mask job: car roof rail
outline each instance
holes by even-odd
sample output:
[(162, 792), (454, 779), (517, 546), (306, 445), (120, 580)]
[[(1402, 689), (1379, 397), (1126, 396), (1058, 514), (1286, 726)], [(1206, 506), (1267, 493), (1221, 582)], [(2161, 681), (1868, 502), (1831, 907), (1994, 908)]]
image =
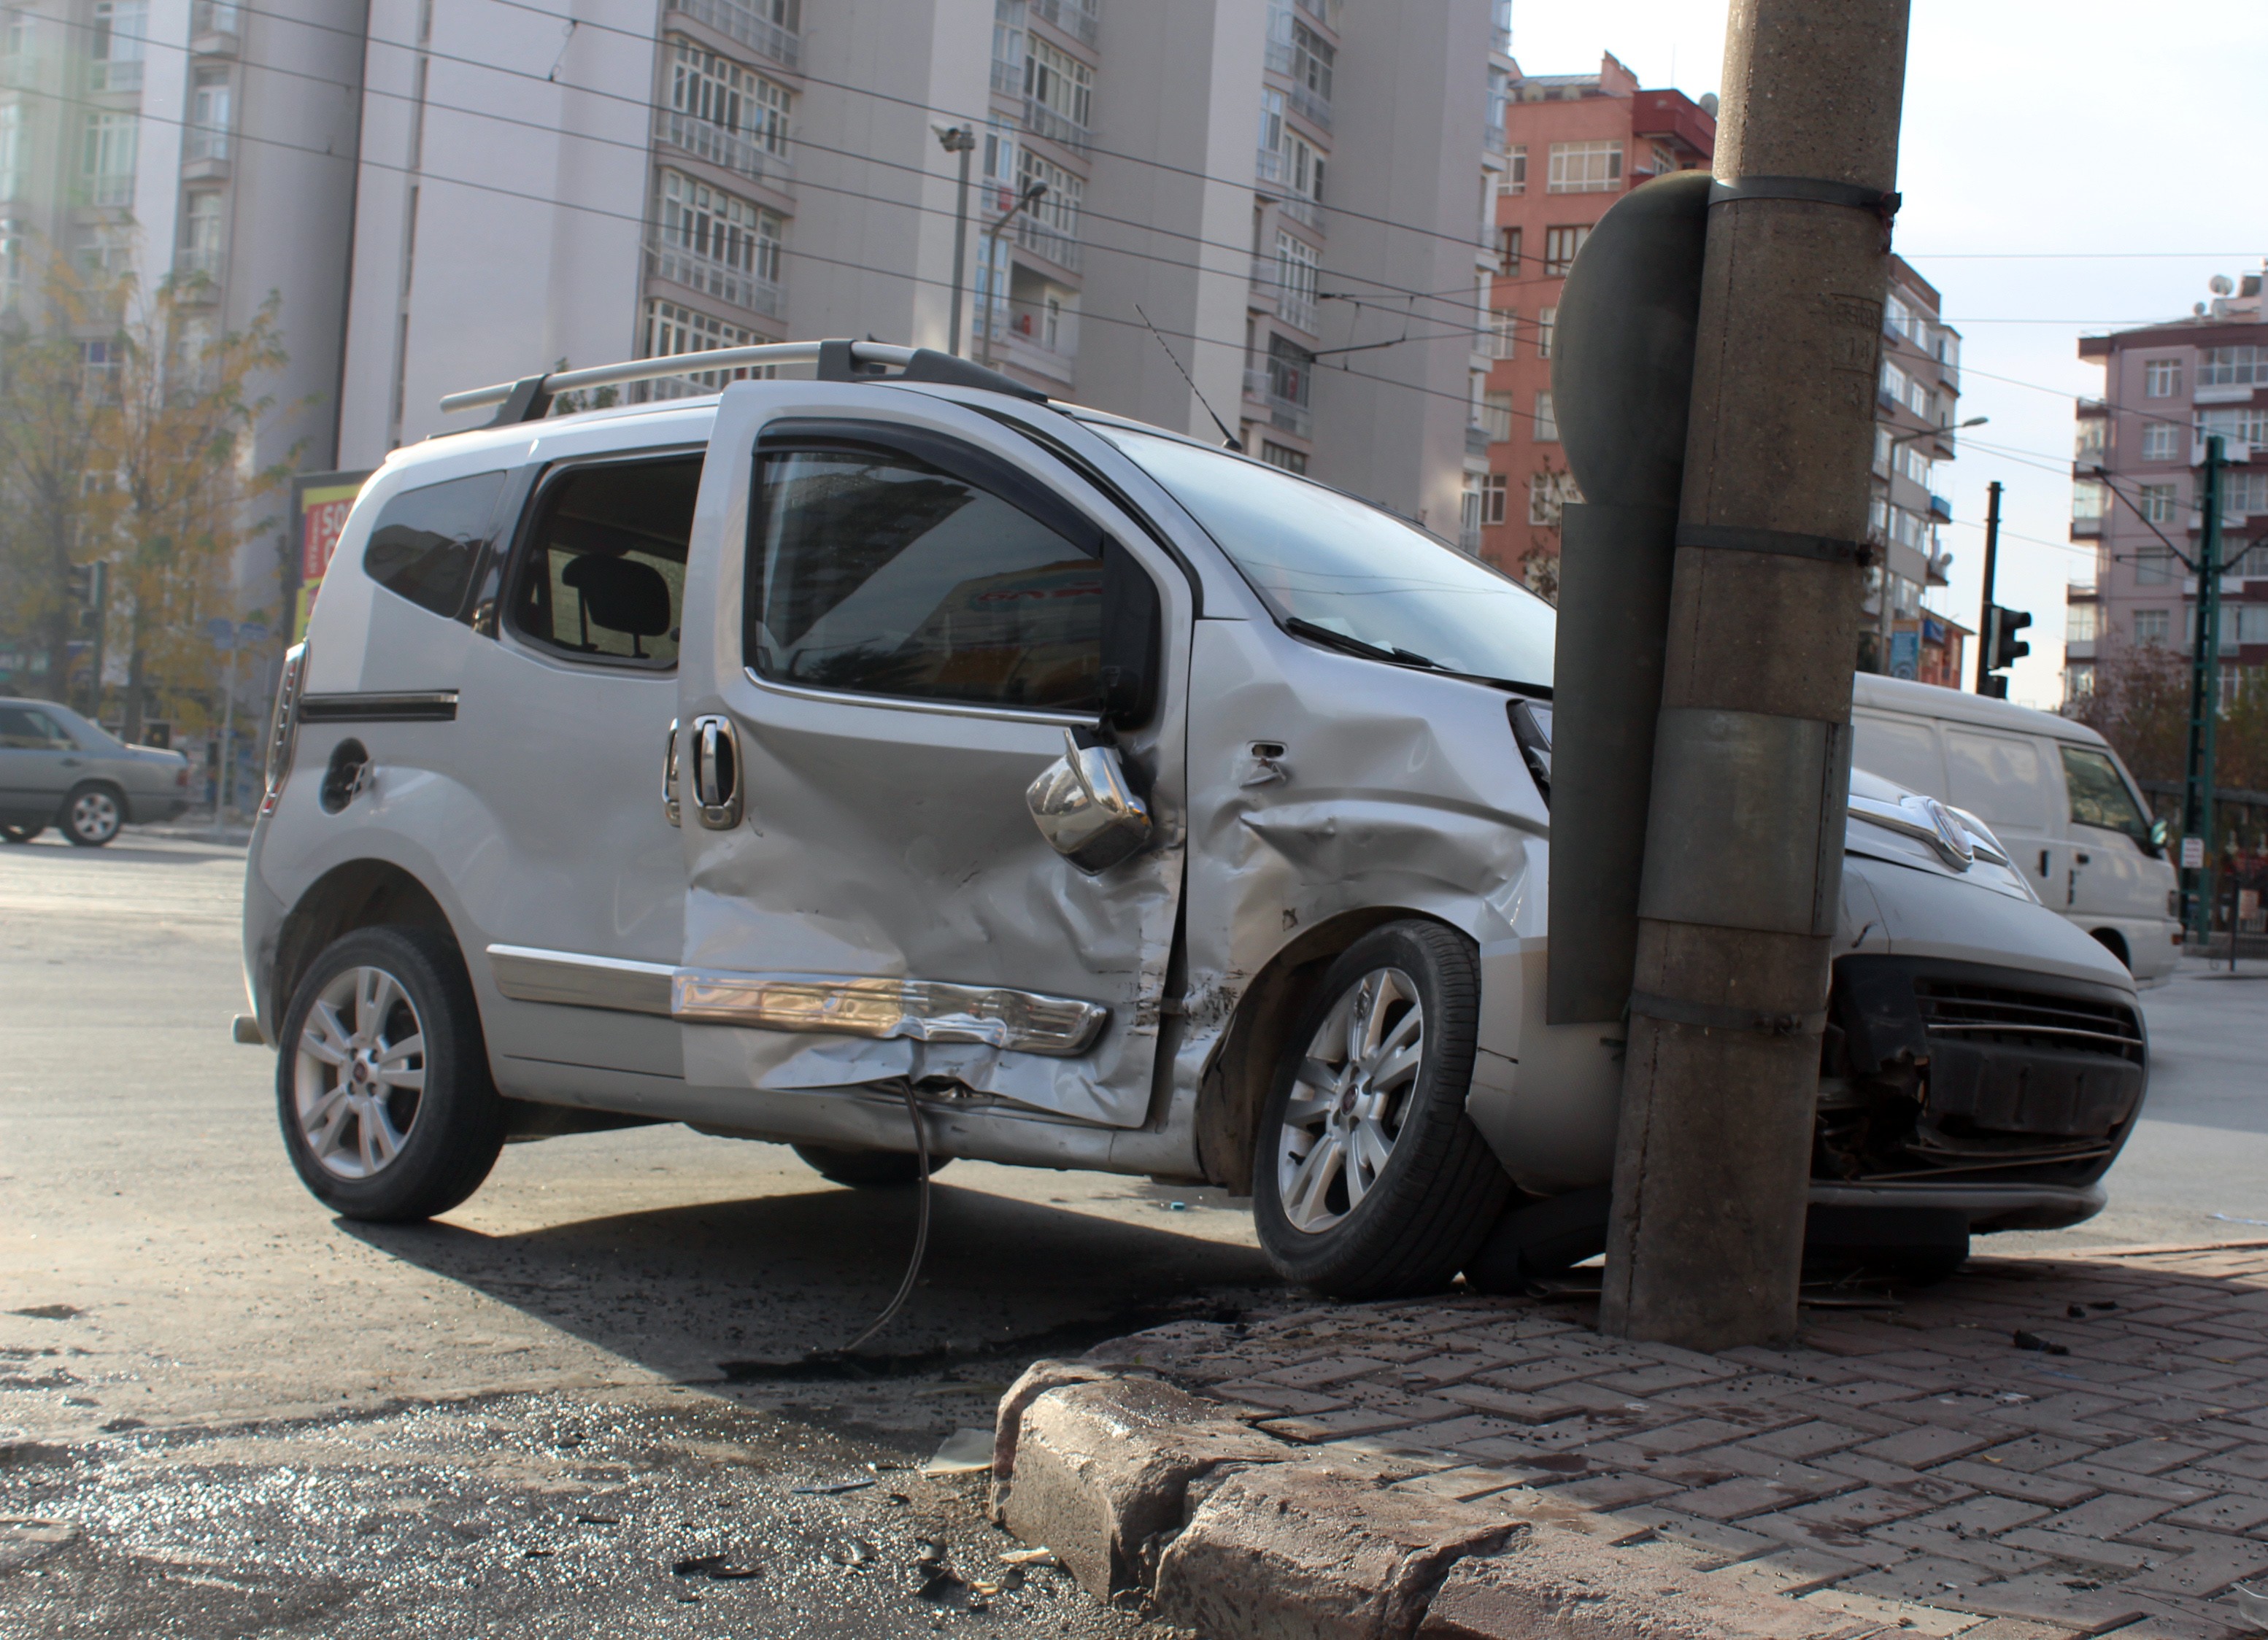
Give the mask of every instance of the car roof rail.
[(1035, 402), (1046, 402), (1048, 395), (998, 371), (939, 350), (873, 342), (832, 340), (754, 345), (671, 355), (538, 375), (448, 394), (438, 401), (441, 411), (449, 413), (495, 404), (502, 408), (487, 426), (510, 425), (545, 418), (556, 395), (578, 390), (675, 376), (789, 364), (812, 364), (819, 380), (931, 383), (990, 390)]

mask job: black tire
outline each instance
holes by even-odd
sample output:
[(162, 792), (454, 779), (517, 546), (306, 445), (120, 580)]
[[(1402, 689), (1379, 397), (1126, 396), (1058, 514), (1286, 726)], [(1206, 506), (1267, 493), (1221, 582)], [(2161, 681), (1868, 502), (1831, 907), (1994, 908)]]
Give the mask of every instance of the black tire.
[(66, 798), (60, 812), (59, 824), (70, 842), (80, 847), (102, 847), (114, 840), (125, 819), (125, 805), (122, 794), (114, 788), (95, 782), (74, 789)]
[[(920, 1160), (915, 1153), (796, 1144), (791, 1147), (800, 1158), (828, 1180), (849, 1187), (882, 1188), (909, 1187), (917, 1182), (921, 1175)], [(928, 1171), (932, 1176), (946, 1166), (952, 1158), (932, 1154)]]
[(7, 822), (0, 825), (0, 840), (11, 844), (25, 844), (33, 841), (48, 827), (43, 824)]
[[(1254, 1214), (1260, 1244), (1280, 1276), (1332, 1297), (1356, 1300), (1423, 1294), (1447, 1287), (1498, 1219), (1513, 1187), (1465, 1111), (1477, 1033), (1479, 983), (1475, 948), (1462, 935), (1436, 923), (1411, 921), (1387, 924), (1365, 936), (1331, 964), (1289, 1040), (1263, 1114), (1255, 1150)], [(1365, 982), (1391, 973), (1376, 1005), (1378, 1064), (1385, 1067), (1374, 1091), (1364, 1081), (1305, 1099), (1318, 1128), (1299, 1122), (1291, 1107), (1301, 1069), (1326, 1022), (1341, 1030), (1341, 1002), (1359, 1011)], [(1321, 1188), (1313, 1184), (1333, 1171), (1327, 1158), (1304, 1188), (1299, 1158), (1314, 1156), (1337, 1122), (1354, 1136), (1361, 1110), (1372, 1110), (1376, 1139), (1390, 1135), (1385, 1157), (1358, 1198), (1351, 1195), (1344, 1166)], [(1419, 1016), (1416, 1072), (1390, 1064), (1403, 1055), (1383, 1051), (1409, 1020), (1413, 1000)], [(1310, 1227), (1302, 1228), (1285, 1202), (1279, 1168), (1288, 1169)], [(1295, 1155), (1286, 1118), (1311, 1136)], [(1345, 1153), (1359, 1149), (1359, 1135), (1346, 1140)]]
[[(416, 926), (378, 926), (350, 931), (325, 948), (304, 973), (283, 1019), (277, 1068), (278, 1116), (291, 1163), (310, 1192), (344, 1217), (373, 1222), (412, 1222), (444, 1212), (469, 1198), (492, 1170), (505, 1136), (506, 1107), (491, 1081), (476, 1004), (460, 952), (448, 936)], [(377, 1024), (365, 1024), (355, 971), (382, 973), (399, 989), (400, 1000), (375, 991)], [(370, 1038), (360, 1078), (337, 1074), (350, 1067), (321, 1057), (320, 1045), (359, 1042)], [(332, 1001), (333, 1027), (307, 1028), (319, 1001), (344, 987), (354, 1016), (342, 1016)], [(387, 1077), (416, 1073), (423, 1085), (410, 1102), (406, 1087), (379, 1093)], [(369, 1112), (339, 1114), (329, 1098), (343, 1088)], [(408, 1046), (413, 1034), (418, 1048), (388, 1067), (380, 1050), (393, 1042)], [(321, 1135), (322, 1154), (308, 1128), (328, 1110), (334, 1114)], [(350, 1122), (357, 1154), (343, 1158)], [(398, 1147), (381, 1157), (388, 1132), (398, 1139)]]

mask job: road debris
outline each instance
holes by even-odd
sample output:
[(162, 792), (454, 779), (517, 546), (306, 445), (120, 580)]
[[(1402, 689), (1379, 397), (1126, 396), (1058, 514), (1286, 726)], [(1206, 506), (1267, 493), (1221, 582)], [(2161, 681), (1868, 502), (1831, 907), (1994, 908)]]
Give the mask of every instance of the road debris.
[(2067, 1356), (2070, 1352), (2068, 1347), (2053, 1342), (2027, 1330), (2018, 1329), (2013, 1335), (2013, 1342), (2018, 1349), (2055, 1356)]
[(872, 1476), (837, 1482), (796, 1487), (791, 1489), (794, 1495), (828, 1497), (838, 1496), (876, 1485), (876, 1482)]
[(926, 1477), (988, 1470), (992, 1467), (995, 1431), (990, 1428), (970, 1428), (958, 1429), (941, 1444), (934, 1456), (919, 1467), (918, 1473)]
[(703, 1577), (718, 1582), (755, 1578), (763, 1576), (762, 1568), (753, 1564), (738, 1563), (727, 1553), (719, 1552), (700, 1555), (681, 1557), (675, 1561), (672, 1568), (674, 1575), (680, 1577)]

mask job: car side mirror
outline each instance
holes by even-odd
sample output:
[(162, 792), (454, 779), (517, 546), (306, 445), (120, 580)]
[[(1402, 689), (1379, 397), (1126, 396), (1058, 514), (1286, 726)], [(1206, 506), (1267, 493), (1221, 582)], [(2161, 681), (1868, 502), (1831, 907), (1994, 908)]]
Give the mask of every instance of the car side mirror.
[(1115, 747), (1102, 743), (1097, 732), (1065, 729), (1065, 754), (1050, 763), (1027, 790), (1027, 802), (1037, 827), (1049, 844), (1079, 870), (1092, 876), (1138, 853), (1150, 841), (1152, 822), (1145, 803), (1131, 788)]
[(2161, 817), (2154, 820), (2148, 832), (2148, 843), (2154, 855), (2162, 857), (2169, 838), (2169, 822)]

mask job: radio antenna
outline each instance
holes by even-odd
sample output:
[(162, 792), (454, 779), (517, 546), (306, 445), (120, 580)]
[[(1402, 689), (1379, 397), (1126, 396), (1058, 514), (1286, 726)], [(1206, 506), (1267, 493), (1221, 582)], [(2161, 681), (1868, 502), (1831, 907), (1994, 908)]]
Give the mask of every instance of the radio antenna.
[(1183, 368), (1170, 346), (1138, 303), (1135, 311), (1159, 343), (1208, 415), (1223, 435), (1226, 447), (1240, 453), (1244, 453), (1244, 447), (1240, 440), (1231, 433)]

